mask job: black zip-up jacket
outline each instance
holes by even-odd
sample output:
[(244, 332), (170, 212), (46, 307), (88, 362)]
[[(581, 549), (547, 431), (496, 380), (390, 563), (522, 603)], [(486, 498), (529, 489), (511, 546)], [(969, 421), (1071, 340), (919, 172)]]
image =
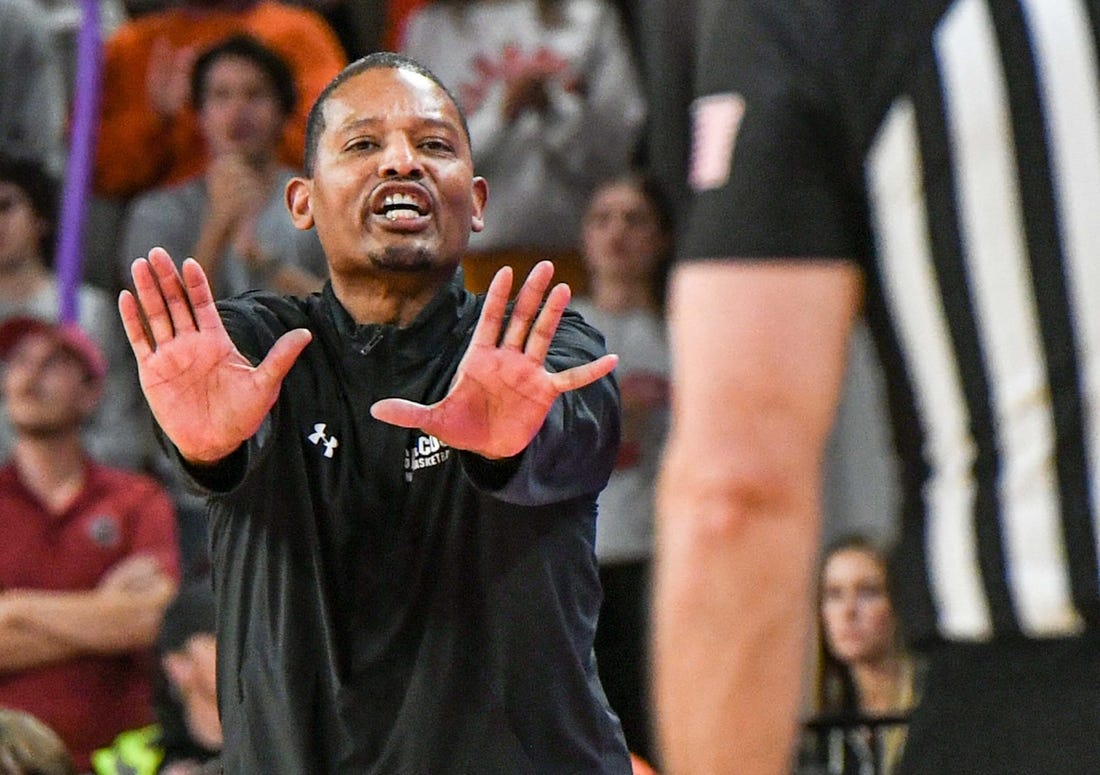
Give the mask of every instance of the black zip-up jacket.
[[(619, 435), (618, 393), (611, 377), (559, 397), (538, 435), (518, 458), (496, 463), (446, 447), (428, 434), (380, 423), (368, 414), (373, 401), (396, 396), (430, 404), (444, 397), (471, 336), (484, 299), (463, 289), (460, 271), (408, 328), (355, 324), (330, 289), (302, 300), (257, 293), (218, 303), (227, 329), (242, 353), (257, 363), (286, 330), (308, 327), (315, 336), (288, 375), (261, 432), (217, 468), (192, 473), (208, 493), (211, 543), (219, 615), (218, 690), (225, 737), (224, 771), (254, 775), (284, 773), (487, 773), (630, 773), (622, 731), (600, 688), (591, 648), (601, 594), (594, 554), (595, 501), (613, 466)], [(567, 309), (547, 358), (547, 368), (560, 371), (603, 354), (602, 336)]]

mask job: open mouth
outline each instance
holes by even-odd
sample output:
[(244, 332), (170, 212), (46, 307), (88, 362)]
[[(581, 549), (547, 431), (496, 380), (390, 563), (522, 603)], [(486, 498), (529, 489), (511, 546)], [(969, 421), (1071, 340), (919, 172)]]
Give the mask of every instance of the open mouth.
[(406, 189), (402, 190), (391, 190), (380, 192), (380, 196), (376, 196), (372, 212), (375, 216), (381, 216), (392, 222), (409, 221), (428, 215), (431, 210), (429, 201), (420, 191)]

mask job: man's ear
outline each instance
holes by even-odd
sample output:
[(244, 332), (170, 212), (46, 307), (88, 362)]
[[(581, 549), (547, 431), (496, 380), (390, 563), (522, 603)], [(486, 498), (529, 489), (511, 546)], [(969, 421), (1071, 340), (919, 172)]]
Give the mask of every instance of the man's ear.
[(285, 190), (285, 197), (286, 205), (291, 215), (292, 222), (300, 230), (307, 230), (315, 226), (310, 205), (310, 200), (312, 184), (310, 180), (300, 177), (294, 177), (287, 184)]
[(479, 232), (483, 230), (484, 226), (484, 211), (487, 203), (488, 195), (488, 183), (483, 177), (473, 177), (472, 188), (474, 207), (472, 217), (471, 226), (472, 232)]

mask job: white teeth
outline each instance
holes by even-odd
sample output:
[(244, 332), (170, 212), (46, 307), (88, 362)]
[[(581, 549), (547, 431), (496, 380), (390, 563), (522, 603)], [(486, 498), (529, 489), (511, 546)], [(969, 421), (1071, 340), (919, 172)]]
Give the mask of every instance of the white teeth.
[(406, 205), (417, 206), (417, 202), (415, 198), (406, 194), (399, 193), (395, 194), (387, 195), (384, 200), (384, 206), (393, 206)]
[(381, 208), (385, 217), (391, 221), (413, 219), (421, 216), (421, 208), (420, 199), (414, 195), (400, 192), (385, 195)]

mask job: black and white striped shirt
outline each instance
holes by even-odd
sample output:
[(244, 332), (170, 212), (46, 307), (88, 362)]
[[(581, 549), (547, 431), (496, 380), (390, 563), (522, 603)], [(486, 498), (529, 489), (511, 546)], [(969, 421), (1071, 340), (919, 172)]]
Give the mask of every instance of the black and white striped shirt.
[(681, 253), (686, 257), (844, 257), (859, 261), (867, 278), (866, 312), (884, 362), (906, 496), (901, 541), (895, 561), (896, 599), (912, 636), (979, 642), (995, 636), (1058, 637), (1100, 626), (1097, 513), (1100, 455), (1100, 2), (1088, 0), (733, 0), (718, 24), (704, 31), (694, 114), (696, 199)]

